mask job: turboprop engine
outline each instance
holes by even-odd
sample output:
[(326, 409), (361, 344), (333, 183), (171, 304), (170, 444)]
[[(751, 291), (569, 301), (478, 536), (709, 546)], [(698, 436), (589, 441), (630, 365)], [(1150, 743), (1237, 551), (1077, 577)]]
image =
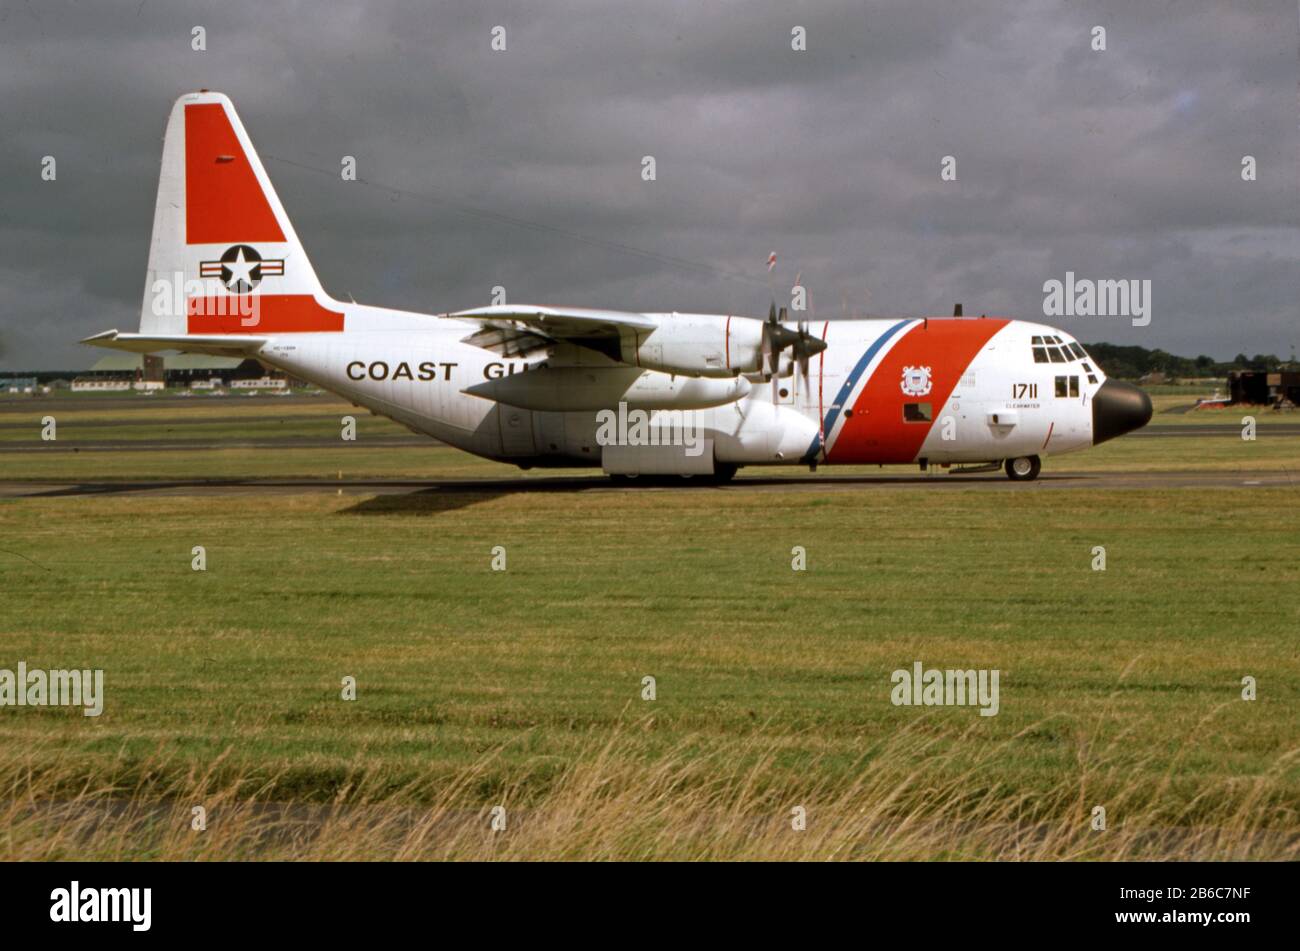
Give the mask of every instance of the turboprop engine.
[(722, 315), (669, 313), (646, 315), (658, 321), (658, 327), (652, 331), (625, 335), (622, 340), (620, 357), (624, 363), (667, 373), (718, 378), (759, 371), (762, 359), (763, 322), (752, 318)]
[(654, 331), (629, 333), (622, 338), (620, 356), (623, 362), (672, 374), (719, 378), (741, 374), (759, 374), (764, 381), (780, 375), (782, 351), (789, 349), (794, 363), (799, 365), (806, 378), (808, 358), (825, 349), (825, 342), (809, 333), (806, 322), (801, 320), (796, 331), (786, 326), (787, 311), (773, 306), (766, 320), (733, 315), (677, 314), (646, 315), (658, 321)]
[(625, 403), (630, 408), (646, 410), (669, 409), (705, 409), (730, 403), (747, 396), (752, 387), (746, 377), (729, 375), (724, 379), (676, 375), (633, 367), (613, 366), (592, 367), (578, 366), (551, 367), (543, 365), (524, 372), (488, 380), (466, 388), (463, 392), (519, 408), (547, 412), (572, 412), (593, 411)]

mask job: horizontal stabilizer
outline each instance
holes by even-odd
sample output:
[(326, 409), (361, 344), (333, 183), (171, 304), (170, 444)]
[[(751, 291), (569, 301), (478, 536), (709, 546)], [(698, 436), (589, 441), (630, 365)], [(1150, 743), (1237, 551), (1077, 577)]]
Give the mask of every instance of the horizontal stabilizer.
[(255, 356), (269, 338), (246, 335), (151, 335), (120, 332), (116, 330), (111, 330), (80, 340), (84, 344), (138, 353), (150, 353), (162, 350), (173, 350), (219, 356)]

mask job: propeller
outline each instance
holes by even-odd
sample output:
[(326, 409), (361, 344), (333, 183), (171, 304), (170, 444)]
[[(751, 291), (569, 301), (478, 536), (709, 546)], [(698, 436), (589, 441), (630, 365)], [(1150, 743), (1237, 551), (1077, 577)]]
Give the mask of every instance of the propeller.
[(788, 310), (783, 307), (778, 311), (773, 301), (767, 319), (763, 324), (761, 341), (762, 371), (764, 379), (773, 381), (773, 403), (777, 402), (781, 351), (790, 348), (806, 387), (808, 376), (808, 361), (810, 357), (826, 349), (827, 343), (809, 333), (806, 320), (800, 318), (795, 331), (783, 325), (788, 320)]
[[(812, 337), (808, 331), (808, 320), (801, 318), (798, 324), (798, 339), (793, 347), (799, 369), (800, 378), (799, 382), (800, 392), (808, 392), (809, 382), (809, 359), (812, 353), (825, 349), (826, 343), (819, 338)], [(815, 318), (815, 305), (810, 291), (808, 293), (808, 310), (809, 316)], [(801, 274), (796, 280), (796, 284), (801, 284)], [(818, 349), (814, 350), (814, 345), (818, 345)]]

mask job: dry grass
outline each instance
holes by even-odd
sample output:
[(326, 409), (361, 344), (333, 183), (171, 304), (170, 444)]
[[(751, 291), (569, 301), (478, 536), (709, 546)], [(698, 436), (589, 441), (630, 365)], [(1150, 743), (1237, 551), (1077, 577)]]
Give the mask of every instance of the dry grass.
[[(484, 794), (500, 751), (494, 751), (447, 781), (407, 783), (396, 788), (361, 757), (331, 804), (290, 803), (277, 796), (277, 782), (219, 779), (223, 758), (181, 776), (161, 750), (129, 789), (106, 780), (112, 766), (88, 775), (83, 762), (46, 749), (8, 750), (0, 766), (0, 855), (5, 860), (490, 860), (624, 860), (629, 859), (804, 860), (1296, 860), (1300, 855), (1296, 805), (1284, 777), (1300, 751), (1289, 752), (1261, 774), (1205, 785), (1195, 797), (1170, 812), (1168, 787), (1176, 781), (1176, 763), (1154, 784), (1111, 748), (1095, 750), (1086, 731), (1076, 728), (1077, 764), (1044, 794), (1020, 793), (996, 780), (996, 763), (1006, 752), (971, 741), (980, 752), (957, 769), (956, 752), (927, 734), (925, 719), (883, 741), (856, 764), (849, 779), (768, 782), (780, 746), (758, 735), (730, 749), (699, 750), (696, 737), (687, 737), (666, 753), (651, 750), (644, 740), (654, 727), (653, 717), (623, 722), (601, 740), (596, 735), (555, 775), (549, 762), (524, 762), (503, 787)], [(1101, 804), (1107, 811), (1107, 829), (1092, 828), (1092, 809)], [(493, 832), (491, 818), (494, 806), (505, 808), (506, 829)], [(206, 809), (207, 829), (192, 829), (194, 806)], [(791, 828), (795, 806), (806, 809), (806, 829)], [(547, 774), (534, 795), (533, 780), (539, 768)], [(808, 777), (835, 775), (814, 767)]]

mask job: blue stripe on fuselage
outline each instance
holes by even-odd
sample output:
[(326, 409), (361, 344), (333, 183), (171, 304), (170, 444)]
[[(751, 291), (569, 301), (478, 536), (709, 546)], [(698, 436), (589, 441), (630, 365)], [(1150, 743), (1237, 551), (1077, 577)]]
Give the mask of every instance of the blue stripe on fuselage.
[(843, 405), (848, 399), (862, 374), (886, 342), (890, 339), (903, 327), (913, 321), (906, 319), (895, 324), (882, 333), (865, 351), (841, 387), (837, 396), (827, 413), (819, 434), (815, 437), (801, 461), (805, 463), (813, 462), (820, 448), (821, 432), (829, 435), (832, 431)]

